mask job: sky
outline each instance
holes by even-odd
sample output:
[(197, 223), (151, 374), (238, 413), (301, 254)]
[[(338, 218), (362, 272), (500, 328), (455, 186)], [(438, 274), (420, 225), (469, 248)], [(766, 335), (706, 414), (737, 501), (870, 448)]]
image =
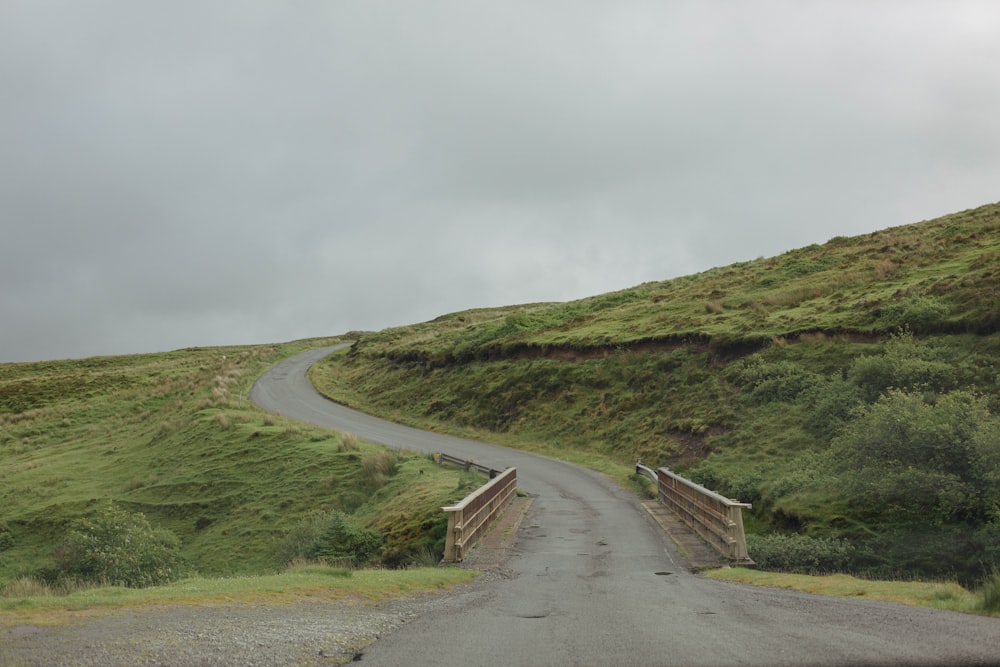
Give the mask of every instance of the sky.
[(416, 323), (469, 308), (577, 299), (960, 211), (1000, 199), (1000, 2), (904, 0), (475, 1), (286, 0), (0, 0), (0, 363), (166, 351), (185, 347), (269, 343)]

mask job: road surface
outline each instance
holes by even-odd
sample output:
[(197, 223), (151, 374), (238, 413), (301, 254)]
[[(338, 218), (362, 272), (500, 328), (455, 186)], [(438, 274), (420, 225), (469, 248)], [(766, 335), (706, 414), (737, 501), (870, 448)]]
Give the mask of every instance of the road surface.
[(1000, 665), (1000, 620), (874, 601), (826, 597), (708, 580), (688, 572), (672, 544), (643, 511), (638, 498), (595, 473), (570, 464), (490, 444), (425, 432), (377, 419), (329, 401), (315, 391), (305, 375), (308, 367), (337, 348), (322, 348), (304, 352), (273, 367), (254, 385), (249, 398), (260, 408), (298, 420), (354, 434), (368, 441), (425, 452), (442, 451), (498, 469), (516, 465), (520, 488), (535, 498), (508, 563), (510, 577), (460, 595), (371, 645), (360, 658), (370, 665), (498, 666), (525, 665), (708, 665)]

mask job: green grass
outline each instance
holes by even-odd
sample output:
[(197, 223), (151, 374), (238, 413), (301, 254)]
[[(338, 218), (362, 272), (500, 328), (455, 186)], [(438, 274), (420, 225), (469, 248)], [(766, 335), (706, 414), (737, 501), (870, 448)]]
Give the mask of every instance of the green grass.
[[(859, 368), (868, 357), (914, 370), (904, 389), (923, 393), (931, 404), (944, 392), (960, 390), (986, 397), (994, 417), (1000, 408), (1000, 203), (935, 219), (851, 238), (836, 237), (824, 244), (567, 303), (545, 303), (452, 313), (431, 321), (363, 335), (352, 349), (323, 361), (310, 372), (313, 381), (325, 394), (355, 407), (418, 427), (465, 435), (572, 460), (626, 479), (637, 458), (652, 467), (669, 466), (731, 497), (755, 503), (746, 525), (759, 532), (780, 530), (860, 540), (895, 528), (874, 508), (856, 505), (842, 494), (842, 480), (815, 474), (815, 465), (830, 466), (822, 457), (857, 407), (852, 392), (870, 392), (862, 400), (873, 401), (888, 387), (865, 388)], [(996, 557), (995, 523), (977, 517), (974, 556), (945, 565), (973, 578)], [(955, 520), (927, 517), (931, 530), (959, 530)], [(901, 330), (912, 334), (901, 358), (895, 339)]]
[(470, 483), (461, 472), (436, 466), (425, 455), (393, 452), (346, 435), (296, 423), (254, 408), (246, 396), (259, 373), (275, 362), (301, 350), (334, 342), (331, 338), (277, 345), (190, 349), (158, 354), (0, 365), (0, 551), (0, 581), (36, 573), (48, 565), (52, 551), (71, 522), (87, 515), (111, 499), (127, 510), (143, 512), (155, 527), (171, 529), (182, 541), (182, 555), (190, 572), (208, 576), (267, 573), (281, 569), (276, 547), (288, 530), (314, 509), (338, 509), (352, 514), (363, 524), (383, 529), (388, 537), (380, 557), (390, 564), (406, 564), (411, 555), (427, 547), (446, 519), (439, 508), (463, 497)]
[(971, 591), (953, 582), (901, 581), (880, 581), (863, 579), (845, 574), (836, 574), (819, 576), (768, 572), (738, 568), (724, 568), (704, 572), (705, 577), (716, 580), (785, 588), (811, 593), (843, 597), (858, 597), (888, 601), (943, 610), (999, 616), (1000, 612), (996, 607), (986, 607), (985, 591)]
[(723, 352), (764, 344), (776, 338), (794, 339), (813, 332), (850, 335), (884, 334), (907, 322), (917, 333), (992, 332), (998, 329), (995, 286), (1000, 280), (1000, 205), (990, 205), (931, 221), (893, 228), (860, 237), (835, 239), (775, 257), (739, 263), (672, 280), (646, 283), (629, 289), (566, 303), (534, 304), (467, 311), (439, 317), (431, 322), (387, 330), (365, 337), (357, 353), (431, 365), (524, 355), (584, 352), (597, 348), (611, 350), (652, 343), (694, 345), (701, 343)]
[(92, 587), (61, 595), (42, 590), (36, 583), (20, 588), (16, 580), (9, 586), (14, 591), (4, 591), (0, 598), (0, 626), (25, 623), (52, 624), (64, 622), (76, 616), (75, 612), (166, 604), (177, 605), (235, 604), (278, 605), (300, 598), (331, 600), (376, 601), (392, 598), (425, 594), (445, 589), (472, 580), (476, 573), (468, 569), (435, 567), (389, 570), (382, 569), (350, 570), (318, 564), (298, 564), (279, 574), (212, 578), (192, 577), (166, 585), (140, 589), (117, 587)]
[[(358, 344), (314, 367), (311, 377), (322, 391), (350, 405), (412, 425), (499, 442), (588, 465), (627, 484), (636, 458), (653, 467), (668, 465), (725, 494), (755, 503), (746, 525), (755, 531), (785, 530), (860, 540), (891, 529), (872, 507), (852, 505), (837, 486), (816, 476), (847, 411), (819, 414), (817, 407), (840, 397), (847, 408), (859, 360), (896, 359), (891, 336), (903, 328), (915, 334), (910, 369), (933, 376), (935, 387), (919, 376), (907, 388), (928, 398), (956, 389), (986, 397), (993, 415), (1000, 413), (1000, 205), (991, 205), (932, 220), (823, 244), (581, 300), (464, 311), (419, 324), (352, 336)], [(438, 508), (459, 499), (476, 483), (414, 454), (387, 455), (384, 448), (259, 412), (245, 398), (254, 380), (268, 365), (308, 347), (336, 342), (320, 339), (277, 345), (189, 349), (166, 353), (0, 366), (0, 582), (41, 570), (68, 524), (110, 499), (178, 535), (191, 573), (212, 577), (279, 572), (275, 548), (289, 529), (314, 509), (339, 509), (389, 536), (381, 556), (392, 565), (415, 561), (444, 529)], [(983, 562), (953, 566), (988, 568), (999, 541), (996, 519), (977, 524), (975, 534), (940, 516), (927, 530), (933, 544), (956, 544), (953, 535), (971, 534)]]

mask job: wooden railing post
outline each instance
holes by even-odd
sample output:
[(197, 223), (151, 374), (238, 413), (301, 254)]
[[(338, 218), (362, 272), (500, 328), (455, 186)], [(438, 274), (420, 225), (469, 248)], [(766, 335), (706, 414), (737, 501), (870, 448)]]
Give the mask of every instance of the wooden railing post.
[(745, 533), (742, 518), (742, 508), (747, 505), (734, 503), (726, 507), (727, 517), (729, 524), (729, 536), (730, 544), (732, 548), (729, 556), (730, 560), (739, 563), (747, 563), (752, 562), (747, 551)]
[(448, 513), (448, 525), (446, 539), (446, 544), (444, 552), (443, 559), (448, 562), (458, 562), (462, 560), (461, 548), (460, 547), (462, 542), (463, 510), (461, 507), (446, 507), (442, 509)]

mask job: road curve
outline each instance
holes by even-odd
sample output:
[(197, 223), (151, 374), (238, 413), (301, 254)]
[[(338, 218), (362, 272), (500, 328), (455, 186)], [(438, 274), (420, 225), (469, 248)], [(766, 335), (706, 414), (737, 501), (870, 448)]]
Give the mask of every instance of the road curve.
[(675, 549), (643, 511), (637, 498), (596, 473), (559, 461), (490, 444), (425, 432), (378, 419), (329, 401), (316, 392), (305, 376), (309, 366), (339, 347), (309, 350), (274, 366), (251, 388), (250, 399), (259, 408), (323, 427), (354, 433), (365, 440), (420, 451), (442, 451), (496, 468), (518, 467), (519, 486), (535, 498), (509, 560), (510, 578), (460, 594), (369, 647), (361, 658), (366, 664), (458, 666), (577, 665), (996, 665), (1000, 659), (1000, 620), (875, 601), (827, 597), (706, 580), (687, 571)]

